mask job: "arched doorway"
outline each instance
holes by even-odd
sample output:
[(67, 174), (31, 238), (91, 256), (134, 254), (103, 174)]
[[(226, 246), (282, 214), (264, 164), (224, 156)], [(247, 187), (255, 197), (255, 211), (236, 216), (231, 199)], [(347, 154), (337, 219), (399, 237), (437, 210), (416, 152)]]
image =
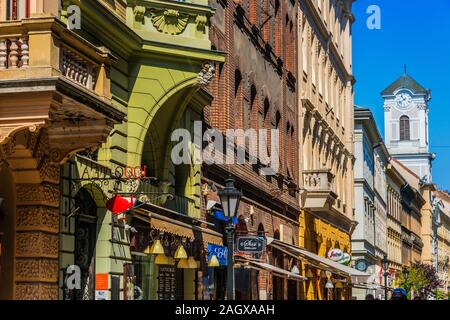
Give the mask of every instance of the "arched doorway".
[(95, 300), (95, 252), (97, 233), (97, 206), (91, 194), (85, 189), (80, 189), (80, 190), (75, 197), (76, 218), (75, 227), (75, 264), (80, 267), (81, 275), (81, 289), (76, 291), (75, 298), (77, 300)]

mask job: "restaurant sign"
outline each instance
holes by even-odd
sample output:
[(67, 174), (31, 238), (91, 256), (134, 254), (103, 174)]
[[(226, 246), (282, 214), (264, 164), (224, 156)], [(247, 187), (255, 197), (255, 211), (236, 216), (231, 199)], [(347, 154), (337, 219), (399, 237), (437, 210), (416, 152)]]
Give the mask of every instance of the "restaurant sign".
[(237, 251), (243, 253), (262, 253), (264, 250), (264, 239), (260, 237), (254, 236), (247, 236), (243, 237), (238, 237), (237, 240)]
[(212, 244), (208, 244), (208, 260), (209, 262), (214, 254), (217, 258), (219, 262), (220, 266), (227, 266), (228, 264), (228, 248), (226, 247)]

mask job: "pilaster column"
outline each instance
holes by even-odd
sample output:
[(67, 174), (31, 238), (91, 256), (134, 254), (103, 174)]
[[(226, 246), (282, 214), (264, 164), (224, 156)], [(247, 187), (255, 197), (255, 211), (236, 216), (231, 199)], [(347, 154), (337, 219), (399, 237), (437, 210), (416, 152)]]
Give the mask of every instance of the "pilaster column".
[(59, 165), (52, 162), (48, 153), (50, 149), (47, 131), (31, 128), (18, 132), (14, 137), (14, 151), (10, 153), (6, 160), (11, 169), (15, 183), (16, 196), (15, 201), (15, 227), (14, 234), (15, 240), (13, 282), (13, 298), (17, 300), (58, 300), (58, 272), (59, 266), (58, 262), (59, 248), (59, 213), (60, 195), (59, 186), (60, 172)]

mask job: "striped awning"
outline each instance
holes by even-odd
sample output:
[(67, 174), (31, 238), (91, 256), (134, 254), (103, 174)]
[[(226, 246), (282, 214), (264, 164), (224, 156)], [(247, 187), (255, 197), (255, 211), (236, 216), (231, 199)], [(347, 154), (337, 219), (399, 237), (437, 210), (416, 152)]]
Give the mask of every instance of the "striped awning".
[(151, 227), (162, 232), (171, 234), (193, 240), (200, 240), (205, 243), (209, 243), (219, 245), (223, 245), (223, 236), (219, 233), (209, 229), (198, 226), (188, 224), (163, 215), (151, 212), (141, 208), (133, 210), (133, 216), (139, 219), (149, 223)]
[(235, 258), (235, 267), (237, 268), (241, 267), (242, 268), (256, 269), (257, 270), (270, 272), (275, 276), (285, 278), (289, 280), (304, 281), (308, 280), (307, 278), (289, 271), (280, 268), (267, 263), (261, 261), (240, 256)]

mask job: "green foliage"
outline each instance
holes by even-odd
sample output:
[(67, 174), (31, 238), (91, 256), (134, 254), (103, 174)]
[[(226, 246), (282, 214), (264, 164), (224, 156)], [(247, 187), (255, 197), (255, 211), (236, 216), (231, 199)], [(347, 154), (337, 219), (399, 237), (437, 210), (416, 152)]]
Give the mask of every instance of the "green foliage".
[(428, 293), (434, 293), (441, 284), (433, 266), (427, 264), (419, 263), (408, 268), (409, 274), (407, 280), (403, 279), (403, 274), (399, 275), (398, 282), (401, 286), (404, 289), (408, 292), (408, 296), (410, 297), (410, 293), (413, 289), (416, 295), (425, 295)]

